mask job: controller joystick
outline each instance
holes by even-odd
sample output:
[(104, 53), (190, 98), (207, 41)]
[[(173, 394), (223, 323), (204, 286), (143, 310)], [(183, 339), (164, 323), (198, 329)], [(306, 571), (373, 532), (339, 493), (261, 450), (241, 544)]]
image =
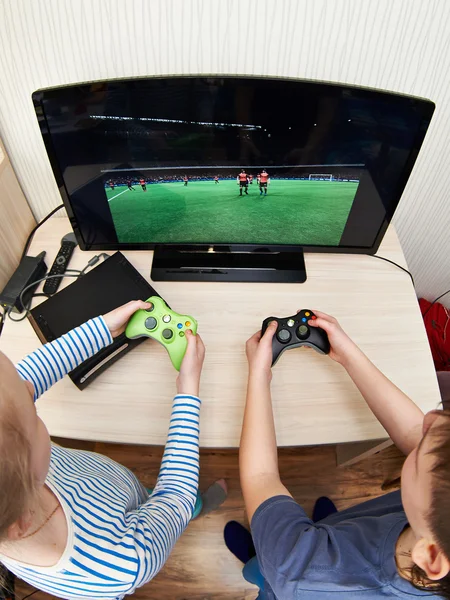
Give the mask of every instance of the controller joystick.
[(283, 318), (275, 317), (269, 317), (264, 320), (262, 326), (262, 335), (264, 335), (268, 325), (272, 321), (277, 321), (277, 329), (273, 336), (272, 345), (272, 367), (277, 362), (282, 353), (286, 350), (303, 346), (308, 346), (323, 354), (328, 354), (330, 351), (330, 346), (327, 334), (323, 329), (309, 326), (307, 321), (314, 320), (317, 318), (311, 310), (305, 309), (295, 315), (290, 317)]

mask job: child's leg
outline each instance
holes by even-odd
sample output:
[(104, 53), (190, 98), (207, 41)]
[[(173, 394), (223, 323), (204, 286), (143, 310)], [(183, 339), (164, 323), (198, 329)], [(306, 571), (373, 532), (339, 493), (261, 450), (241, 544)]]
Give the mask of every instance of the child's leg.
[(315, 504), (313, 511), (312, 519), (314, 522), (318, 522), (332, 514), (336, 513), (337, 509), (333, 502), (327, 497), (322, 496), (318, 499)]
[(245, 580), (253, 584), (258, 586), (263, 593), (264, 589), (264, 578), (260, 570), (258, 561), (256, 556), (246, 563), (243, 569), (243, 575)]

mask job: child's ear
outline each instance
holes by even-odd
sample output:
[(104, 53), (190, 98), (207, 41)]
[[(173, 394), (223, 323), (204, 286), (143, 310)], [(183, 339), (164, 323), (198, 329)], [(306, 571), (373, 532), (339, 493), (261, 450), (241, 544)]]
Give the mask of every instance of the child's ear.
[(430, 580), (436, 581), (441, 579), (447, 575), (450, 571), (450, 562), (436, 543), (432, 540), (421, 538), (414, 546), (411, 556), (414, 563), (422, 569)]
[(32, 515), (30, 511), (28, 511), (8, 527), (7, 534), (7, 539), (12, 542), (14, 541), (18, 541), (23, 538), (23, 536), (27, 534), (32, 522)]

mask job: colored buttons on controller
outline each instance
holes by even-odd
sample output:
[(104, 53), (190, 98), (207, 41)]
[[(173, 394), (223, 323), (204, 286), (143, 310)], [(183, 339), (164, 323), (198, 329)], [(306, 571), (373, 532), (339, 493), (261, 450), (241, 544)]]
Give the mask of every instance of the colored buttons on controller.
[(294, 326), (295, 322), (293, 319), (289, 319), (287, 322), (287, 325), (290, 327)]
[(153, 317), (148, 317), (145, 321), (145, 326), (147, 329), (152, 330), (156, 328), (157, 324), (157, 320)]
[(186, 334), (182, 331), (180, 331), (179, 334), (180, 337), (184, 337), (185, 335)]
[(310, 332), (309, 328), (305, 325), (300, 325), (297, 330), (297, 336), (301, 339), (305, 339), (309, 337)]
[(167, 314), (165, 315), (164, 315), (162, 319), (164, 323), (169, 323), (171, 320), (171, 316)]
[(308, 317), (312, 314), (308, 311), (306, 311), (305, 314), (306, 317)]
[(162, 331), (162, 335), (164, 339), (169, 340), (174, 336), (173, 331), (169, 329), (165, 329)]
[(277, 332), (277, 337), (279, 341), (283, 343), (287, 343), (291, 338), (292, 337), (290, 332), (286, 329), (282, 329)]
[(151, 305), (146, 309), (144, 310), (147, 312), (152, 312), (154, 309), (154, 305), (152, 303), (148, 303)]
[(311, 318), (311, 320), (315, 320), (318, 318), (314, 315), (312, 315)]
[(307, 322), (307, 318), (304, 317), (301, 319), (303, 323), (306, 323)]
[(183, 326), (182, 323), (178, 323), (177, 326), (178, 329), (182, 329)]
[(190, 321), (186, 321), (185, 324), (186, 327), (190, 327), (191, 326), (191, 322)]

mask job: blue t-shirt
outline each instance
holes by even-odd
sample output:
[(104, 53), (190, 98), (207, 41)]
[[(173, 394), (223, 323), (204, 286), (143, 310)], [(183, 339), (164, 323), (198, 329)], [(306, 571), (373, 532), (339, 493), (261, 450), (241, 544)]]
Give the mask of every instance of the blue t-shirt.
[(259, 506), (253, 517), (251, 527), (260, 567), (265, 580), (263, 597), (268, 600), (319, 600), (356, 599), (373, 600), (383, 598), (408, 598), (432, 595), (428, 592), (418, 590), (398, 574), (395, 559), (395, 550), (398, 537), (408, 523), (401, 502), (400, 492), (394, 492), (329, 516), (318, 523), (313, 523), (299, 504), (287, 496), (272, 497)]

